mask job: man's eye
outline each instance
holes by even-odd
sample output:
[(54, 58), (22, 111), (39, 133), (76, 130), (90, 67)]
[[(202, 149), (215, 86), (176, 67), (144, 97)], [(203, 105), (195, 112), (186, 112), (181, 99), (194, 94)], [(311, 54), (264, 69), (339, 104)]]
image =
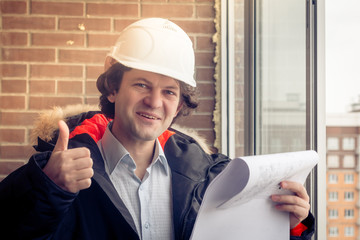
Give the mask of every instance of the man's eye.
[(176, 94), (172, 91), (168, 90), (166, 90), (166, 94), (170, 95), (174, 95)]
[(136, 86), (138, 86), (142, 88), (147, 88), (147, 86), (145, 84), (141, 83), (137, 83)]

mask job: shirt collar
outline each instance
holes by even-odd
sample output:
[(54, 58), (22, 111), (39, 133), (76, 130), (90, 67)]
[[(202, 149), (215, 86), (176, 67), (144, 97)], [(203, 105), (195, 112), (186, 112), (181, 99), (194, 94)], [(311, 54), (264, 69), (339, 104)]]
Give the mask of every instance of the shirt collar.
[[(131, 157), (129, 153), (125, 148), (115, 137), (112, 133), (110, 129), (112, 128), (112, 121), (108, 125), (102, 138), (98, 143), (100, 150), (103, 155), (105, 163), (108, 167), (109, 174), (111, 174), (119, 162), (120, 162), (126, 157)], [(152, 164), (156, 163), (157, 159), (163, 167), (167, 176), (169, 173), (169, 168), (168, 163), (162, 148), (157, 138), (155, 147), (154, 156), (152, 160)]]

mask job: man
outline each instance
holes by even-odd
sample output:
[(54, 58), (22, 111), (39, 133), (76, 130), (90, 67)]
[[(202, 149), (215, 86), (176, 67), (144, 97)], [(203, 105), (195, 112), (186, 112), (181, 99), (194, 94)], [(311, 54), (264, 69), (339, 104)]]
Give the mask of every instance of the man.
[[(192, 109), (196, 108), (194, 70), (194, 54), (191, 41), (183, 30), (168, 20), (157, 18), (151, 18), (135, 22), (123, 31), (105, 61), (105, 72), (98, 78), (97, 86), (102, 95), (100, 99), (101, 112), (87, 112), (69, 117), (59, 122), (59, 130), (46, 141), (40, 139), (36, 149), (42, 153), (33, 155), (28, 164), (12, 173), (0, 183), (1, 233), (14, 239), (183, 239), (189, 239), (206, 188), (212, 179), (225, 168), (230, 159), (222, 154), (209, 154), (192, 138), (178, 131), (168, 128), (179, 114), (185, 115)], [(294, 192), (294, 195), (272, 196), (273, 201), (278, 202), (277, 209), (290, 212), (290, 224), (296, 239), (310, 239), (313, 232), (313, 219), (309, 211), (309, 198), (304, 187), (300, 184), (291, 182), (282, 182), (281, 186)]]

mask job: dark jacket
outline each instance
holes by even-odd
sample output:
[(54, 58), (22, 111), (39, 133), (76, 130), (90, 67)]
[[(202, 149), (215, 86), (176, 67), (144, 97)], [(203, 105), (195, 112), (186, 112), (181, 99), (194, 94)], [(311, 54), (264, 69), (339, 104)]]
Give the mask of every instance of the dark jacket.
[[(104, 116), (95, 112), (89, 112), (66, 119), (71, 131), (69, 148), (86, 147), (90, 150), (93, 161), (94, 174), (91, 187), (74, 194), (64, 191), (55, 184), (40, 170), (46, 165), (57, 138), (56, 133), (51, 141), (46, 142), (39, 139), (36, 148), (41, 153), (33, 155), (26, 165), (15, 171), (0, 183), (0, 237), (5, 235), (12, 239), (138, 239), (137, 235), (118, 210), (125, 207), (105, 172), (103, 159), (96, 143), (102, 136), (108, 121)], [(171, 169), (172, 177), (173, 205), (173, 219), (176, 239), (186, 239), (190, 237), (201, 202), (207, 186), (215, 176), (227, 166), (229, 158), (220, 154), (206, 154), (194, 138), (172, 129), (168, 129), (159, 139)], [(304, 222), (308, 228), (300, 237), (293, 237), (290, 239), (309, 239), (314, 231), (314, 221), (311, 214)]]

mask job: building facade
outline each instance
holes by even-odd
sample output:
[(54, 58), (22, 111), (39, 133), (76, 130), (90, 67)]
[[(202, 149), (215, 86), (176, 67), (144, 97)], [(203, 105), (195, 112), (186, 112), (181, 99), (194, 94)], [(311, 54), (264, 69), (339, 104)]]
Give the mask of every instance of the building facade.
[(358, 240), (360, 222), (359, 213), (360, 202), (359, 199), (359, 148), (360, 126), (360, 113), (347, 113), (345, 114), (327, 115), (327, 125), (326, 129), (327, 137), (327, 239), (331, 240), (340, 239), (351, 239)]

